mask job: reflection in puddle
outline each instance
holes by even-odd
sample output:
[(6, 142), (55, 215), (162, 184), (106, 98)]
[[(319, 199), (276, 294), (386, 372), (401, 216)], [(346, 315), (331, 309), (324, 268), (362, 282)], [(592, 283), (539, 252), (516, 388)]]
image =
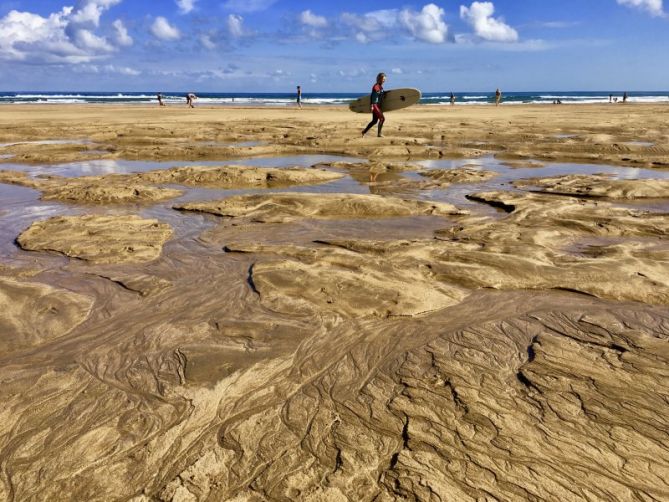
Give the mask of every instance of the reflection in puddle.
[(111, 159), (101, 159), (53, 165), (33, 165), (4, 163), (3, 169), (13, 170), (25, 172), (34, 177), (41, 175), (56, 175), (66, 177), (93, 176), (111, 174), (120, 174), (137, 173), (176, 167), (195, 166), (210, 166), (241, 165), (259, 167), (306, 167), (319, 163), (342, 162), (367, 162), (358, 158), (330, 155), (301, 155), (295, 156), (272, 157), (218, 161), (175, 161), (169, 162), (147, 161), (135, 161)]
[(625, 180), (642, 179), (669, 179), (669, 172), (649, 169), (568, 163), (554, 164), (547, 164), (543, 167), (508, 167), (505, 162), (491, 157), (466, 160), (426, 160), (415, 163), (425, 169), (454, 169), (464, 167), (476, 169), (483, 169), (498, 172), (498, 176), (489, 180), (474, 184), (454, 184), (444, 190), (435, 191), (430, 194), (433, 200), (448, 202), (471, 210), (475, 204), (465, 198), (467, 194), (479, 191), (516, 190), (512, 183), (517, 180), (540, 177), (553, 177), (577, 174), (591, 175), (596, 174), (606, 174), (611, 175), (613, 179)]
[(545, 164), (542, 168), (532, 167), (528, 168), (518, 167), (509, 168), (505, 161), (501, 161), (491, 157), (463, 161), (443, 160), (430, 160), (420, 161), (416, 164), (427, 169), (452, 169), (463, 167), (483, 169), (497, 172), (500, 176), (495, 179), (496, 183), (514, 181), (525, 178), (561, 176), (575, 174), (591, 175), (596, 174), (607, 174), (612, 175), (613, 179), (669, 179), (669, 172), (650, 169), (608, 166), (604, 165), (564, 163), (556, 164)]
[(0, 199), (2, 203), (0, 210), (0, 256), (4, 257), (16, 251), (15, 238), (34, 221), (67, 212), (67, 206), (55, 203), (43, 203), (39, 201), (40, 193), (36, 190), (19, 186), (0, 184)]

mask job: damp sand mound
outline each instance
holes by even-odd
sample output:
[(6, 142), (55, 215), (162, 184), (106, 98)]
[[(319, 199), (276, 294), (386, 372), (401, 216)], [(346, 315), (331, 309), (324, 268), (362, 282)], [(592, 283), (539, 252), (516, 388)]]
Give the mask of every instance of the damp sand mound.
[(20, 281), (8, 278), (0, 278), (0, 309), (2, 313), (0, 321), (0, 355), (4, 356), (17, 350), (29, 348), (65, 335), (85, 320), (89, 314), (94, 302), (92, 298), (59, 288), (37, 282)]
[(613, 179), (608, 175), (569, 175), (565, 176), (525, 179), (513, 182), (515, 187), (522, 188), (529, 188), (533, 190), (547, 193), (588, 197), (596, 197), (614, 199), (669, 198), (669, 180), (659, 179), (627, 180), (619, 180)]
[(88, 216), (68, 216), (56, 217), (34, 223), (18, 237), (17, 242), (23, 249), (33, 251), (51, 251), (95, 263), (129, 263), (150, 261), (159, 257), (164, 243), (172, 236), (171, 226), (152, 219), (144, 219), (138, 216)]
[(179, 190), (168, 188), (162, 188), (135, 182), (129, 182), (125, 176), (111, 176), (68, 178), (53, 176), (41, 178), (30, 178), (26, 173), (14, 171), (0, 171), (0, 182), (14, 184), (31, 188), (41, 191), (43, 200), (56, 200), (74, 203), (103, 204), (149, 203), (162, 201), (180, 196), (183, 192)]
[(134, 179), (152, 183), (164, 183), (194, 186), (204, 186), (222, 188), (263, 188), (296, 185), (303, 185), (323, 183), (342, 178), (343, 174), (316, 168), (266, 168), (232, 165), (227, 166), (192, 166), (153, 171), (134, 175)]
[(219, 201), (191, 203), (175, 206), (177, 210), (203, 212), (231, 218), (244, 218), (257, 222), (269, 223), (286, 222), (301, 218), (328, 219), (373, 218), (424, 215), (461, 215), (466, 213), (450, 204), (412, 200), (372, 195), (294, 193), (294, 194), (247, 195), (232, 197)]
[(491, 171), (464, 167), (455, 169), (433, 170), (419, 172), (423, 176), (429, 178), (439, 183), (439, 184), (447, 186), (454, 183), (478, 183), (490, 180), (498, 176), (498, 173)]
[(238, 253), (260, 253), (278, 256), (283, 259), (261, 260), (250, 269), (250, 279), (263, 304), (274, 312), (310, 314), (326, 311), (348, 317), (381, 316), (415, 316), (447, 307), (461, 302), (468, 293), (464, 288), (436, 283), (429, 268), (419, 261), (406, 260), (402, 263), (386, 259), (381, 254), (363, 253), (354, 248), (346, 249), (346, 242), (323, 243), (318, 247), (245, 245), (231, 244), (225, 247), (227, 252)]

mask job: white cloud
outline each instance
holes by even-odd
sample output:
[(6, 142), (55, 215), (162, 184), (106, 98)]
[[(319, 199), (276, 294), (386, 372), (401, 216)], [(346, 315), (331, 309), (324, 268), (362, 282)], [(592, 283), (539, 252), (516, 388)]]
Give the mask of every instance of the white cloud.
[(389, 9), (373, 11), (363, 14), (342, 13), (341, 20), (343, 25), (353, 29), (353, 36), (359, 43), (367, 43), (381, 40), (402, 34), (415, 39), (431, 43), (444, 43), (447, 39), (448, 27), (444, 21), (444, 10), (433, 4), (426, 4), (419, 13), (408, 9), (399, 10), (395, 9)]
[(654, 16), (662, 17), (666, 15), (663, 9), (663, 0), (617, 0), (617, 3), (624, 6), (636, 8), (647, 11)]
[(230, 11), (241, 12), (257, 12), (266, 10), (274, 4), (278, 0), (228, 0), (223, 5), (224, 8)]
[(83, 29), (78, 29), (75, 34), (75, 39), (77, 43), (77, 46), (85, 50), (90, 50), (96, 52), (111, 52), (115, 49), (105, 39), (97, 36), (90, 31)]
[(494, 13), (494, 6), (492, 2), (473, 2), (469, 8), (462, 6), (460, 8), (460, 17), (471, 25), (474, 29), (476, 35), (482, 39), (490, 41), (503, 42), (514, 42), (518, 40), (518, 35), (517, 31), (508, 25), (501, 19), (496, 19), (492, 17)]
[(443, 9), (434, 4), (428, 4), (423, 7), (422, 12), (416, 12), (406, 9), (401, 11), (399, 15), (400, 22), (416, 39), (431, 43), (442, 43), (446, 41), (448, 28), (443, 18), (445, 13)]
[(179, 9), (179, 12), (183, 14), (187, 14), (194, 10), (195, 6), (196, 0), (175, 0), (177, 5)]
[(210, 50), (211, 50), (217, 47), (215, 43), (212, 39), (210, 35), (206, 34), (202, 34), (199, 38), (200, 42), (202, 46)]
[(391, 73), (395, 74), (400, 75), (404, 73), (402, 69), (400, 68), (392, 68), (391, 71)]
[(106, 9), (116, 4), (119, 0), (82, 1), (77, 8), (65, 7), (60, 11), (45, 17), (28, 12), (11, 11), (4, 17), (0, 19), (0, 59), (18, 61), (56, 63), (84, 63), (109, 55), (114, 49), (106, 39), (95, 34), (90, 28), (95, 28), (99, 23), (101, 13)]
[(157, 38), (163, 40), (178, 40), (181, 36), (180, 31), (175, 27), (169, 24), (169, 22), (164, 17), (160, 16), (155, 19), (155, 20), (150, 29), (151, 33)]
[(237, 38), (244, 36), (245, 32), (243, 24), (243, 17), (239, 15), (233, 14), (229, 14), (226, 22), (228, 31), (232, 37)]
[(372, 11), (361, 15), (348, 13), (341, 14), (341, 22), (355, 30), (355, 37), (358, 42), (365, 43), (386, 38), (390, 33), (396, 29), (398, 22), (398, 11), (395, 9), (382, 10)]
[(97, 27), (99, 26), (100, 17), (104, 11), (121, 2), (123, 0), (81, 0), (78, 6), (74, 11), (72, 17), (72, 22), (80, 24), (85, 24), (89, 23)]
[(112, 25), (116, 33), (116, 42), (121, 46), (130, 46), (134, 43), (132, 37), (130, 37), (126, 28), (121, 20), (115, 20)]
[(306, 10), (301, 13), (299, 18), (301, 23), (304, 25), (315, 28), (325, 28), (328, 24), (327, 20), (324, 16), (319, 16), (311, 12), (311, 10)]

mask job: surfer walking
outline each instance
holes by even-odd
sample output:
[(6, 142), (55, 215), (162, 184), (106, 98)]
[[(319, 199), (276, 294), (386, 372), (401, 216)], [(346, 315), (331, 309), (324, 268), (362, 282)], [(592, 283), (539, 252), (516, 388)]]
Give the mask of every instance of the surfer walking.
[(372, 88), (371, 97), (371, 107), (372, 119), (367, 126), (362, 132), (363, 137), (374, 125), (378, 123), (377, 136), (379, 137), (383, 137), (382, 130), (385, 120), (385, 118), (381, 109), (381, 105), (384, 93), (383, 89), (383, 85), (386, 79), (385, 73), (379, 73), (376, 78), (376, 82)]

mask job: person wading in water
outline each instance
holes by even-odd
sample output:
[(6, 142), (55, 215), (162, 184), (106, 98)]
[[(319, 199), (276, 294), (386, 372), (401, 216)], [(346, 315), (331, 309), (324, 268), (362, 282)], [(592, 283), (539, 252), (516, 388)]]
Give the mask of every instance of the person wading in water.
[(386, 79), (385, 73), (378, 73), (375, 84), (372, 88), (371, 97), (371, 111), (373, 116), (370, 122), (362, 132), (362, 137), (378, 122), (377, 136), (382, 138), (382, 130), (385, 119), (381, 107), (384, 92), (383, 89), (383, 84)]

